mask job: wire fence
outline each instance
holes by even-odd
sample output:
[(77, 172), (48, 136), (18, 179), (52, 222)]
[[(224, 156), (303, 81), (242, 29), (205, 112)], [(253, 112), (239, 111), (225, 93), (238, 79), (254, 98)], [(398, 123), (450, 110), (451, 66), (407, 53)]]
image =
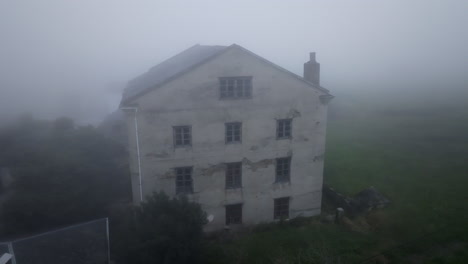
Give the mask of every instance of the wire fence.
[(108, 264), (110, 260), (109, 248), (110, 250), (109, 240), (108, 219), (104, 218), (59, 229), (24, 238), (2, 243), (0, 243), (0, 256), (6, 253), (13, 254), (11, 264), (46, 264), (61, 264), (65, 263), (72, 264)]

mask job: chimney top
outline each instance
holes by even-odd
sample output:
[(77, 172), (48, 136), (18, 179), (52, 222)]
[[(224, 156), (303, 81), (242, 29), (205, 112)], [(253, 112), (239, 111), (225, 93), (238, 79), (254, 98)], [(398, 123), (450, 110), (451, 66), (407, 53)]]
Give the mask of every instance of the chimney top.
[(316, 53), (314, 52), (310, 52), (309, 55), (310, 55), (310, 59), (308, 62), (304, 63), (304, 75), (303, 75), (306, 80), (317, 85), (320, 85), (320, 65), (316, 60)]
[(312, 62), (316, 62), (316, 53), (314, 52), (310, 52), (310, 60), (308, 61)]

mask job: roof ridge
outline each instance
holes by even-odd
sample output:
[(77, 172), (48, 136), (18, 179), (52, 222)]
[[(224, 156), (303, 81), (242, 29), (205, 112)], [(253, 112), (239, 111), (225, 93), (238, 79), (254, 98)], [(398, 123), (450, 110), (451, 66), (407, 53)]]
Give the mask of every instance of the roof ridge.
[(121, 105), (123, 105), (152, 89), (156, 88), (172, 80), (202, 64), (233, 48), (238, 48), (272, 67), (289, 75), (303, 82), (312, 87), (328, 94), (329, 94), (329, 90), (308, 81), (302, 77), (266, 59), (235, 43), (229, 46), (215, 45), (204, 45), (196, 44), (173, 56), (152, 67), (146, 72), (129, 81), (122, 95)]

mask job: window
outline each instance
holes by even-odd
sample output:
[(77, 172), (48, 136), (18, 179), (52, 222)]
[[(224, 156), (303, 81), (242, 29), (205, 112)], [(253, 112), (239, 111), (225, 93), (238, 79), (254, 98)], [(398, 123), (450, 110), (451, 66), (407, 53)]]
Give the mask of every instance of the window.
[(173, 127), (174, 141), (174, 146), (178, 147), (181, 146), (190, 146), (191, 144), (191, 127), (189, 126), (175, 126)]
[(220, 82), (220, 99), (235, 99), (250, 98), (252, 93), (252, 77), (223, 77), (219, 78)]
[(225, 139), (226, 143), (240, 143), (242, 134), (241, 131), (242, 126), (240, 122), (236, 122), (232, 123), (226, 123), (225, 126)]
[(226, 225), (235, 224), (241, 224), (242, 222), (242, 204), (235, 204), (233, 205), (226, 205), (225, 210), (226, 208)]
[(288, 219), (289, 217), (289, 202), (290, 198), (289, 197), (286, 197), (282, 198), (274, 199), (274, 219)]
[(277, 139), (282, 139), (291, 138), (292, 124), (292, 119), (279, 119), (281, 120), (277, 120)]
[(290, 170), (291, 158), (289, 157), (285, 157), (287, 158), (277, 158), (276, 161), (276, 182), (289, 182), (290, 180)]
[(192, 167), (178, 167), (180, 168), (175, 168), (176, 178), (176, 194), (186, 194), (191, 193), (193, 192), (192, 171)]
[(226, 189), (237, 188), (241, 188), (242, 182), (242, 164), (241, 162), (238, 162), (234, 163), (227, 163), (226, 166), (226, 173), (225, 171), (226, 179)]

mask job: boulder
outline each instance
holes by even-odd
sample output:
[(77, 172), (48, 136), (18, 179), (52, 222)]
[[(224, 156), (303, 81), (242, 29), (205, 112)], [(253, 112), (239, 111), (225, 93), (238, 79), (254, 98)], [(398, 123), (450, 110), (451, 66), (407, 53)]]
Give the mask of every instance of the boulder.
[(360, 192), (352, 198), (342, 195), (344, 194), (339, 193), (332, 188), (328, 186), (324, 185), (323, 189), (323, 193), (326, 198), (332, 202), (335, 206), (343, 208), (346, 214), (350, 216), (355, 216), (360, 214), (374, 209), (386, 207), (390, 202), (387, 198), (380, 193), (373, 187), (367, 188)]
[(359, 211), (363, 212), (365, 211), (369, 211), (374, 209), (383, 208), (389, 205), (390, 201), (389, 199), (388, 199), (380, 193), (373, 187), (368, 187), (370, 188), (365, 189), (354, 196), (353, 200), (355, 200), (359, 207)]

